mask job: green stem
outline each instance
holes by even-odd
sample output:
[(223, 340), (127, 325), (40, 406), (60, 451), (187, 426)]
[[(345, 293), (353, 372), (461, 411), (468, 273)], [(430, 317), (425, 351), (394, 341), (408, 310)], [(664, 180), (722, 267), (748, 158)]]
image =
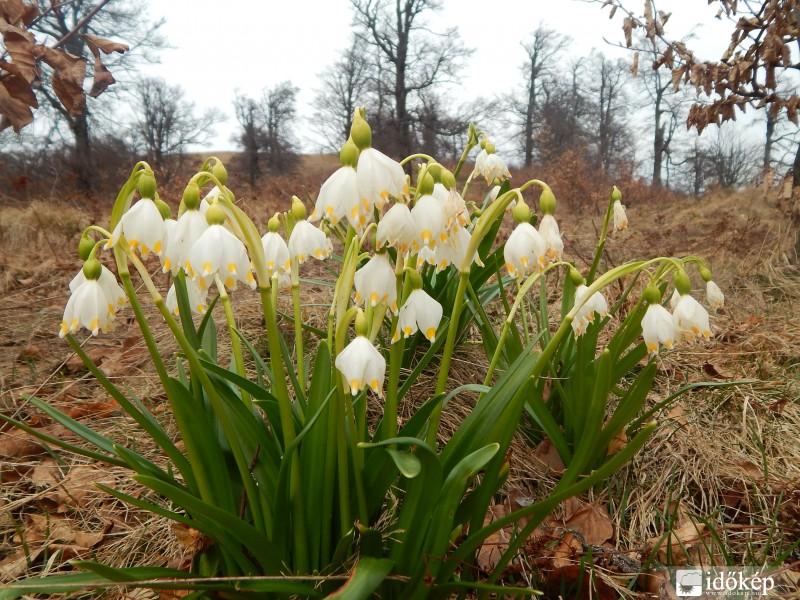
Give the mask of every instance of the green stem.
[(604, 216), (601, 232), (591, 267), (586, 277), (587, 285), (591, 284), (595, 277), (604, 248), (608, 234), (609, 223), (612, 217), (614, 201), (612, 197), (610, 197), (606, 212)]
[(469, 140), (465, 147), (453, 172), (454, 177), (457, 179), (459, 175), (461, 170), (467, 159), (470, 151), (477, 145), (477, 139), (475, 140)]
[(299, 288), (299, 278), (298, 267), (295, 260), (292, 264), (291, 282), (294, 316), (295, 344), (296, 356), (296, 365), (297, 377), (301, 386), (305, 387), (306, 383), (305, 376), (302, 321)]
[[(215, 276), (216, 284), (223, 307), (228, 329), (234, 361), (238, 375), (246, 378), (246, 373), (243, 356), (240, 337), (236, 334), (236, 323), (229, 296), (219, 276)], [(240, 388), (241, 399), (249, 406), (250, 404), (250, 393)]]
[(429, 162), (437, 162), (434, 158), (426, 154), (421, 153), (417, 153), (406, 157), (400, 161), (400, 165), (404, 165), (408, 162), (414, 159), (419, 158), (427, 160)]
[[(523, 339), (526, 347), (529, 342), (529, 333), (527, 313), (525, 302), (523, 301), (520, 306), (520, 310), (522, 323), (523, 333)], [(518, 278), (517, 282), (518, 286), (518, 298), (524, 298), (525, 295), (521, 292), (522, 288), (521, 283)]]
[[(404, 348), (405, 338), (402, 336), (395, 342), (390, 341), (389, 362), (389, 374), (386, 399), (381, 426), (383, 434), (383, 439), (391, 439), (397, 436), (398, 427), (397, 423), (399, 399), (398, 390), (400, 373)], [(396, 258), (395, 270), (397, 302), (398, 306), (402, 306), (404, 299), (403, 281), (404, 277), (404, 260), (402, 254), (398, 252)], [(399, 316), (399, 310), (397, 315), (393, 315), (389, 334), (391, 339), (397, 329)]]
[[(436, 387), (434, 395), (437, 396), (445, 391), (453, 352), (458, 331), (461, 314), (465, 303), (464, 298), (470, 274), (468, 270), (461, 273), (453, 307), (453, 311), (448, 330)], [(442, 408), (440, 403), (431, 414), (426, 440), (429, 445), (435, 448)]]

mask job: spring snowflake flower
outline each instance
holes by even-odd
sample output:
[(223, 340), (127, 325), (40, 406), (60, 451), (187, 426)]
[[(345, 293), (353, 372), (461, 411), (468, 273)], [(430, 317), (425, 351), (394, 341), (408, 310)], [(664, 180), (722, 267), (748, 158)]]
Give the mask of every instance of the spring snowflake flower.
[(131, 207), (121, 218), (105, 247), (109, 248), (115, 246), (119, 241), (120, 237), (124, 235), (130, 246), (140, 252), (141, 256), (146, 258), (152, 250), (157, 256), (162, 256), (165, 233), (164, 221), (154, 201), (150, 198), (141, 198), (138, 202), (134, 203)]
[(360, 201), (358, 182), (356, 170), (350, 166), (342, 166), (329, 177), (322, 186), (318, 195), (314, 209), (309, 219), (313, 222), (325, 217), (332, 225), (336, 225), (339, 221), (346, 217), (356, 230), (362, 231), (371, 217), (371, 207), (368, 201)]
[(441, 183), (435, 183), (432, 195), (439, 201), (445, 216), (445, 229), (448, 235), (454, 234), (458, 227), (466, 227), (469, 223), (469, 216), (465, 201), (455, 189), (449, 190)]
[[(207, 300), (208, 288), (202, 289), (198, 281), (188, 278), (185, 281), (189, 303), (193, 312), (197, 314), (204, 314), (207, 309)], [(177, 294), (174, 281), (167, 294), (165, 302), (168, 309), (176, 315), (179, 315), (179, 309), (177, 299)]]
[(378, 250), (387, 244), (392, 246), (402, 253), (407, 252), (411, 247), (414, 241), (416, 234), (416, 225), (413, 217), (411, 211), (406, 204), (396, 203), (390, 208), (379, 222), (377, 228), (376, 235)]
[(180, 268), (185, 267), (188, 260), (189, 251), (192, 246), (209, 226), (204, 215), (200, 211), (196, 210), (187, 210), (182, 214), (174, 225), (169, 226), (162, 263), (164, 273), (171, 271), (174, 276)]
[(534, 271), (542, 272), (547, 265), (546, 242), (537, 230), (530, 223), (524, 222), (517, 225), (507, 241), (504, 250), (504, 256), (506, 267), (511, 275), (521, 279)]
[(320, 260), (327, 258), (332, 252), (332, 244), (323, 231), (314, 226), (310, 222), (303, 220), (299, 220), (295, 225), (289, 238), (288, 247), (290, 258), (296, 259), (300, 265), (312, 256)]
[(489, 152), (485, 149), (482, 149), (476, 158), (474, 173), (485, 177), (488, 185), (497, 179), (510, 178), (511, 175), (506, 165), (505, 161), (493, 152)]
[(471, 238), (471, 234), (463, 227), (459, 226), (449, 238), (451, 243), (447, 244), (440, 244), (432, 251), (424, 247), (420, 252), (418, 258), (423, 255), (423, 250), (428, 250), (429, 255), (426, 253), (425, 257), (429, 263), (435, 266), (437, 272), (440, 272), (452, 264), (461, 272), (470, 267), (473, 262), (480, 266), (484, 266), (476, 251), (469, 263), (467, 261), (467, 253)]
[(674, 345), (675, 329), (672, 316), (668, 310), (663, 306), (659, 304), (649, 304), (643, 317), (641, 322), (642, 330), (642, 336), (648, 350), (651, 354), (657, 354), (660, 344), (668, 349), (672, 349)]
[(572, 321), (572, 327), (576, 335), (581, 335), (585, 333), (588, 326), (594, 321), (595, 315), (602, 317), (609, 315), (607, 302), (601, 292), (597, 291), (592, 296), (587, 298), (589, 288), (585, 285), (580, 285), (576, 288), (574, 306), (579, 307)]
[(625, 210), (625, 207), (620, 200), (615, 200), (613, 204), (613, 229), (617, 231), (625, 230), (628, 226), (628, 221)]
[(371, 306), (375, 307), (381, 302), (386, 303), (396, 315), (398, 311), (397, 302), (397, 281), (394, 270), (385, 254), (376, 254), (361, 268), (354, 274), (354, 283), (356, 291), (355, 299), (357, 304), (368, 299)]
[(706, 289), (707, 299), (710, 306), (714, 310), (724, 307), (725, 298), (723, 293), (716, 283), (712, 279), (706, 282)]
[(271, 277), (274, 272), (288, 272), (291, 267), (291, 262), (289, 250), (287, 244), (279, 233), (270, 231), (263, 235), (261, 239), (266, 261), (267, 274)]
[(371, 212), (373, 205), (382, 208), (390, 196), (401, 198), (408, 195), (408, 189), (405, 173), (399, 163), (372, 147), (361, 149), (356, 169), (359, 194), (362, 200), (366, 202), (367, 211)]
[(117, 284), (116, 280), (111, 272), (102, 268), (99, 262), (91, 258), (84, 266), (81, 272), (82, 277), (76, 276), (70, 283), (71, 294), (66, 305), (59, 333), (59, 337), (64, 337), (69, 333), (76, 333), (81, 326), (86, 327), (95, 337), (101, 331), (105, 332), (112, 328), (116, 310), (124, 304), (124, 294)]
[(197, 280), (201, 289), (207, 289), (214, 277), (218, 275), (227, 289), (236, 289), (237, 280), (245, 283), (255, 290), (256, 284), (244, 244), (221, 224), (211, 224), (194, 243), (189, 251), (187, 260), (184, 266), (187, 272), (192, 278)]
[[(109, 310), (114, 313), (124, 307), (127, 302), (127, 297), (121, 286), (119, 285), (115, 276), (107, 267), (101, 265), (101, 273), (97, 281), (105, 293)], [(73, 293), (88, 280), (81, 269), (76, 276), (70, 281), (69, 288), (70, 292)]]
[(545, 242), (547, 259), (551, 262), (560, 261), (562, 257), (564, 246), (558, 225), (554, 217), (549, 214), (544, 214), (539, 225), (538, 231)]
[(702, 305), (689, 294), (681, 295), (681, 296), (674, 310), (673, 317), (673, 322), (678, 336), (681, 341), (686, 341), (693, 342), (698, 341), (701, 337), (709, 340), (711, 336), (708, 313)]
[(412, 246), (412, 251), (417, 251), (425, 245), (432, 249), (439, 243), (447, 241), (446, 218), (443, 208), (437, 199), (431, 195), (426, 194), (421, 196), (415, 201), (414, 206), (411, 210), (411, 215), (415, 223), (416, 231), (414, 242)]
[(392, 343), (399, 340), (402, 332), (403, 337), (408, 337), (421, 330), (427, 339), (432, 342), (435, 340), (435, 335), (443, 314), (442, 306), (422, 289), (416, 289), (411, 292), (403, 305), (400, 309), (397, 327), (392, 339)]
[(386, 361), (379, 351), (372, 344), (367, 337), (359, 335), (353, 339), (335, 359), (335, 365), (345, 379), (353, 396), (357, 394), (367, 386), (381, 398), (383, 395), (383, 383), (385, 375)]
[(671, 293), (669, 304), (670, 302), (670, 309), (674, 312), (677, 306), (681, 296), (677, 289), (674, 289), (672, 295)]

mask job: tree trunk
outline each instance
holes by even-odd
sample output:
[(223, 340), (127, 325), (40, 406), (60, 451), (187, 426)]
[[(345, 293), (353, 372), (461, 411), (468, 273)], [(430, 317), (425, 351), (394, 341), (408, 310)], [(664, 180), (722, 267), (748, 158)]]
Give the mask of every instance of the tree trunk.
[(790, 208), (791, 223), (795, 236), (795, 243), (794, 248), (795, 252), (794, 261), (796, 263), (800, 262), (800, 199), (797, 195), (797, 191), (800, 186), (800, 142), (797, 147), (792, 169), (793, 174), (792, 181), (793, 188), (791, 196), (789, 200)]
[(83, 193), (91, 193), (93, 186), (93, 166), (91, 142), (88, 119), (86, 112), (70, 120), (70, 127), (75, 139), (75, 144), (72, 157), (72, 165), (78, 189)]
[(765, 143), (763, 159), (763, 165), (762, 169), (764, 174), (769, 170), (771, 162), (771, 151), (772, 149), (774, 132), (776, 121), (767, 110), (766, 130)]

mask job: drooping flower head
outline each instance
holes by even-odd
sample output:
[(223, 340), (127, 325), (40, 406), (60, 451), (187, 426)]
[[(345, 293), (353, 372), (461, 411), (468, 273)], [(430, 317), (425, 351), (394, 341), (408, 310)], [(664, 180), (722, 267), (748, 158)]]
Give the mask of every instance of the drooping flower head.
[(379, 397), (383, 397), (383, 382), (385, 377), (386, 361), (382, 355), (364, 335), (358, 335), (336, 356), (335, 365), (346, 381), (352, 395), (356, 395), (367, 386)]
[(540, 233), (529, 223), (530, 215), (530, 209), (525, 203), (519, 202), (512, 212), (518, 225), (512, 232), (504, 247), (504, 256), (506, 267), (511, 275), (521, 279), (534, 272), (542, 272), (547, 264), (547, 245)]
[(398, 310), (397, 303), (397, 280), (394, 271), (385, 253), (377, 253), (362, 267), (357, 270), (354, 276), (354, 284), (356, 291), (355, 299), (357, 304), (368, 300), (371, 306), (375, 307), (380, 303), (385, 303), (396, 315)]
[(359, 150), (352, 140), (348, 139), (340, 151), (340, 161), (342, 166), (329, 177), (322, 186), (318, 195), (314, 209), (308, 220), (314, 222), (324, 217), (331, 225), (335, 225), (344, 218), (359, 232), (363, 230), (372, 217), (372, 206), (366, 199), (362, 200), (359, 189), (357, 172), (355, 168), (358, 162)]
[(244, 282), (255, 290), (256, 284), (244, 244), (237, 237), (224, 227), (225, 213), (219, 205), (212, 205), (205, 214), (209, 226), (189, 249), (188, 258), (184, 266), (188, 275), (197, 280), (201, 289), (207, 289), (215, 277), (219, 276), (224, 286), (229, 289), (235, 289), (238, 281)]
[(200, 212), (199, 208), (201, 201), (199, 195), (199, 187), (195, 184), (189, 184), (186, 189), (183, 197), (184, 211), (175, 223), (169, 227), (162, 260), (164, 274), (170, 271), (175, 275), (180, 268), (184, 268), (188, 258), (189, 251), (192, 246), (209, 226), (206, 217)]
[(305, 220), (301, 220), (294, 224), (288, 243), (288, 249), (291, 260), (297, 260), (299, 265), (311, 257), (322, 260), (328, 257), (332, 252), (332, 245), (330, 239), (326, 236), (324, 232)]
[[(113, 274), (103, 268), (95, 258), (90, 258), (84, 264), (82, 271), (82, 277), (77, 276), (70, 282), (71, 295), (66, 305), (59, 333), (59, 337), (64, 337), (69, 333), (76, 333), (82, 325), (96, 336), (101, 331), (107, 331), (111, 329), (114, 320), (117, 307), (124, 303), (124, 299), (120, 302), (121, 290), (117, 284)], [(113, 280), (113, 285), (107, 279), (101, 283), (101, 279), (106, 270)]]
[[(101, 273), (97, 280), (104, 292), (108, 301), (109, 309), (115, 312), (123, 308), (127, 302), (127, 296), (121, 286), (119, 285), (115, 276), (110, 270), (101, 264)], [(81, 269), (70, 282), (69, 287), (71, 293), (76, 292), (79, 287), (84, 284), (87, 280), (84, 269)]]
[(155, 195), (155, 178), (147, 173), (140, 176), (139, 187), (141, 198), (131, 206), (129, 210), (123, 214), (120, 220), (115, 227), (111, 237), (107, 243), (106, 248), (114, 247), (119, 241), (121, 236), (125, 237), (129, 245), (140, 253), (145, 259), (151, 251), (160, 257), (163, 251), (165, 231), (164, 220), (153, 199)]
[(706, 283), (706, 291), (708, 303), (713, 310), (716, 310), (724, 307), (725, 298), (723, 293), (717, 284), (713, 280), (713, 276), (709, 268), (703, 267), (700, 271), (701, 276)]
[(651, 355), (656, 354), (661, 344), (668, 349), (672, 349), (675, 341), (675, 329), (672, 316), (668, 310), (660, 304), (661, 293), (657, 287), (650, 285), (645, 291), (644, 296), (648, 306), (641, 322), (643, 339), (648, 350)]
[(398, 341), (402, 336), (407, 338), (420, 330), (431, 343), (435, 340), (435, 335), (443, 314), (442, 306), (422, 289), (413, 289), (400, 309), (396, 331), (393, 333), (392, 343)]
[(698, 341), (702, 338), (709, 340), (711, 335), (708, 312), (697, 300), (687, 293), (681, 296), (675, 308), (673, 315), (673, 321), (676, 333), (681, 341), (693, 342)]
[[(186, 278), (185, 281), (189, 304), (193, 313), (200, 314), (204, 314), (207, 309), (207, 302), (208, 288), (202, 289), (197, 279)], [(176, 315), (179, 315), (179, 309), (177, 295), (176, 285), (173, 281), (173, 283), (168, 291), (165, 303), (168, 309)]]
[(416, 236), (416, 226), (411, 211), (406, 204), (396, 203), (390, 208), (379, 222), (377, 228), (376, 235), (378, 250), (387, 244), (394, 247), (401, 253), (405, 253), (411, 248)]
[(575, 289), (575, 298), (574, 307), (579, 307), (572, 321), (572, 327), (576, 335), (581, 335), (585, 333), (588, 327), (594, 320), (596, 315), (603, 317), (608, 316), (608, 307), (606, 299), (599, 290), (590, 296), (588, 295), (589, 289), (586, 285), (582, 284)]
[(495, 147), (493, 143), (484, 139), (483, 149), (479, 152), (475, 163), (474, 174), (484, 176), (488, 185), (498, 179), (510, 178), (511, 176), (504, 160), (495, 153)]
[(291, 260), (289, 250), (287, 244), (282, 237), (277, 231), (280, 224), (277, 214), (271, 218), (268, 225), (269, 231), (263, 235), (261, 239), (266, 261), (266, 269), (269, 276), (276, 272), (288, 272), (291, 267)]

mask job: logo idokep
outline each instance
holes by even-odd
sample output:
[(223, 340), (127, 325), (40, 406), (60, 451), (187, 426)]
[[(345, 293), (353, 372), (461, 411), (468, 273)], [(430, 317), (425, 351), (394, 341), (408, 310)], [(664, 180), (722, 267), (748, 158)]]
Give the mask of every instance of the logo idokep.
[(774, 579), (770, 576), (763, 576), (760, 570), (756, 568), (746, 568), (742, 569), (713, 569), (709, 570), (693, 569), (677, 569), (675, 575), (675, 591), (678, 597), (729, 597), (765, 596), (775, 585)]

